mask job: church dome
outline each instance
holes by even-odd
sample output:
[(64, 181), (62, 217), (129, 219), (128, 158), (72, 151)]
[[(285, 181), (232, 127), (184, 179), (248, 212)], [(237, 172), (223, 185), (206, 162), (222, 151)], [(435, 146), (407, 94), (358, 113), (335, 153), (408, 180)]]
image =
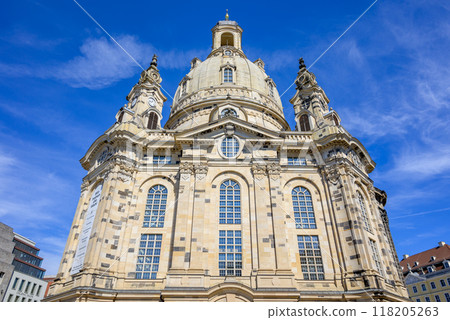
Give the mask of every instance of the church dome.
[(191, 70), (180, 82), (175, 95), (169, 120), (165, 126), (170, 129), (182, 129), (189, 124), (180, 125), (190, 121), (198, 125), (210, 121), (215, 120), (214, 116), (207, 117), (205, 111), (203, 114), (193, 115), (194, 110), (210, 109), (210, 113), (214, 112), (214, 108), (225, 103), (235, 104), (235, 113), (239, 113), (238, 107), (245, 115), (245, 119), (254, 123), (260, 123), (271, 129), (278, 130), (285, 130), (289, 128), (283, 114), (282, 104), (275, 83), (264, 71), (264, 63), (260, 58), (253, 62), (246, 57), (241, 48), (241, 40), (242, 30), (235, 21), (219, 21), (213, 29), (213, 46), (211, 52), (205, 61), (195, 58), (191, 61)]

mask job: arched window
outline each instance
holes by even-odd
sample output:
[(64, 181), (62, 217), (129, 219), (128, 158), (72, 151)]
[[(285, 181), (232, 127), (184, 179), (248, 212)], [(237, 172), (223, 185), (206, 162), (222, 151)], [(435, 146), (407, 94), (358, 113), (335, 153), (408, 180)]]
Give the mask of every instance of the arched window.
[(301, 116), (299, 121), (300, 125), (300, 131), (309, 131), (311, 130), (310, 126), (309, 119), (308, 115), (305, 114)]
[(227, 137), (222, 140), (221, 149), (223, 156), (227, 158), (232, 158), (234, 157), (238, 154), (239, 150), (239, 143), (237, 139), (233, 137)]
[(159, 228), (164, 227), (164, 220), (167, 202), (167, 190), (164, 186), (160, 185), (156, 185), (149, 189), (145, 211), (143, 227), (157, 227)]
[(238, 116), (235, 110), (234, 110), (230, 108), (225, 108), (227, 109), (223, 109), (221, 113), (221, 117), (223, 118), (224, 117), (231, 116), (238, 117)]
[(234, 46), (234, 39), (232, 34), (230, 33), (223, 33), (221, 36), (221, 46)]
[(363, 219), (364, 229), (370, 232), (371, 232), (371, 230), (368, 218), (365, 204), (364, 199), (360, 192), (358, 190), (357, 195), (357, 200), (360, 208), (362, 219)]
[(227, 83), (232, 83), (233, 81), (233, 72), (231, 68), (225, 68), (224, 71), (224, 81), (222, 82)]
[(149, 129), (153, 129), (151, 130), (157, 129), (158, 123), (158, 115), (154, 112), (150, 112), (149, 115), (147, 127)]
[(182, 84), (182, 95), (186, 94), (187, 86), (187, 81), (184, 81)]
[(239, 184), (235, 181), (231, 180), (225, 180), (220, 187), (220, 193), (219, 216), (219, 220), (220, 224), (241, 224), (241, 207), (240, 188)]
[(297, 229), (317, 229), (314, 213), (311, 194), (306, 188), (302, 187), (297, 187), (292, 190), (292, 197), (294, 214), (296, 226)]
[(336, 126), (339, 126), (339, 122), (336, 116), (334, 114), (333, 116), (333, 120)]

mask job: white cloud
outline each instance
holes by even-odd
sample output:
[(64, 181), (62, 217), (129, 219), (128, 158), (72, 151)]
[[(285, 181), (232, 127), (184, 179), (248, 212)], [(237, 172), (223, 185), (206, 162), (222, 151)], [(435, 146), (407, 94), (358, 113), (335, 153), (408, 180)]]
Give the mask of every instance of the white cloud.
[(207, 50), (195, 50), (183, 51), (174, 49), (166, 51), (156, 49), (150, 44), (141, 42), (135, 36), (124, 35), (116, 37), (116, 41), (128, 52), (129, 56), (115, 43), (105, 37), (86, 39), (80, 47), (80, 54), (65, 62), (58, 62), (45, 66), (39, 66), (23, 64), (12, 64), (0, 63), (0, 73), (10, 76), (17, 77), (27, 76), (60, 80), (75, 88), (85, 87), (91, 89), (99, 89), (107, 87), (123, 79), (127, 79), (140, 73), (141, 69), (130, 57), (134, 58), (143, 68), (147, 68), (155, 52), (159, 57), (158, 64), (159, 68), (174, 69), (188, 69), (190, 60), (196, 56), (200, 57), (207, 54)]

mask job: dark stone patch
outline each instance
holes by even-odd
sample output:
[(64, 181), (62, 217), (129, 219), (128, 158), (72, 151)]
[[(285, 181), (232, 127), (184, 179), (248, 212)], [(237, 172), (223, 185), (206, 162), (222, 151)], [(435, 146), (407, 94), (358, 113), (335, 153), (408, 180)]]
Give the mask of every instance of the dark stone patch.
[(208, 249), (207, 248), (203, 248), (203, 250), (202, 251), (206, 253), (208, 252)]
[(205, 203), (210, 203), (210, 199), (205, 199)]
[(187, 252), (185, 253), (184, 262), (189, 262), (190, 260), (190, 252)]
[(277, 205), (278, 204), (274, 203), (273, 202), (272, 207), (277, 207)]
[(269, 211), (267, 214), (268, 217), (271, 217), (272, 215), (271, 211), (270, 213)]
[(106, 222), (108, 220), (106, 218), (102, 218), (101, 221), (102, 222)]
[(210, 186), (213, 188), (217, 188), (217, 186), (215, 185)]
[(270, 240), (269, 238), (264, 238), (262, 239), (263, 243), (267, 243), (271, 241)]
[(109, 268), (110, 266), (110, 264), (105, 263), (101, 263), (101, 267), (105, 268)]
[(121, 226), (115, 226), (115, 225), (111, 227), (116, 230), (121, 230)]
[(173, 251), (179, 252), (177, 251), (181, 252), (184, 252), (185, 251), (185, 247), (175, 247), (174, 246)]
[(353, 244), (361, 244), (364, 242), (360, 239), (356, 239), (358, 240), (353, 240)]
[(110, 254), (106, 254), (106, 258), (113, 259), (115, 259), (115, 256)]
[(185, 241), (185, 237), (180, 237), (180, 241)]
[(109, 241), (108, 239), (105, 239), (105, 240), (106, 245)]
[(111, 245), (111, 249), (114, 250), (118, 249), (117, 248), (117, 246), (115, 245)]
[(128, 251), (129, 253), (133, 253), (134, 252), (134, 248), (129, 248)]
[(352, 241), (352, 237), (346, 237), (345, 240), (348, 241)]
[(193, 242), (197, 242), (197, 239), (196, 238), (192, 238), (191, 242), (192, 241)]
[(114, 234), (113, 239), (120, 239), (120, 236), (116, 235), (115, 236)]
[(350, 260), (352, 260), (360, 258), (360, 255), (359, 254), (355, 254), (357, 255), (350, 256)]

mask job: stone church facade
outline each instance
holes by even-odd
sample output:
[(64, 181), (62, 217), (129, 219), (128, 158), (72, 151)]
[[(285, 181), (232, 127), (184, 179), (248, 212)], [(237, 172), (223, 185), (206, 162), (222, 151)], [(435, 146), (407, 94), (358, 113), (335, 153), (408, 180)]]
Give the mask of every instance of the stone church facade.
[(328, 106), (329, 99), (301, 58), (294, 97), (290, 100), (295, 111), (296, 128), (291, 130), (283, 114), (283, 108), (275, 83), (265, 72), (263, 60), (249, 61), (241, 48), (242, 28), (227, 18), (214, 26), (212, 51), (204, 62), (195, 57), (191, 63), (191, 70), (180, 82), (165, 127), (161, 126), (163, 103), (167, 100), (162, 90), (156, 55), (127, 97), (128, 102), (116, 115), (116, 123), (94, 142), (80, 162), (87, 173), (81, 187), (81, 195), (58, 273), (46, 301), (263, 301), (406, 301), (407, 297), (385, 211), (386, 194), (375, 187), (368, 175), (376, 165), (362, 144), (345, 130), (337, 113)]

